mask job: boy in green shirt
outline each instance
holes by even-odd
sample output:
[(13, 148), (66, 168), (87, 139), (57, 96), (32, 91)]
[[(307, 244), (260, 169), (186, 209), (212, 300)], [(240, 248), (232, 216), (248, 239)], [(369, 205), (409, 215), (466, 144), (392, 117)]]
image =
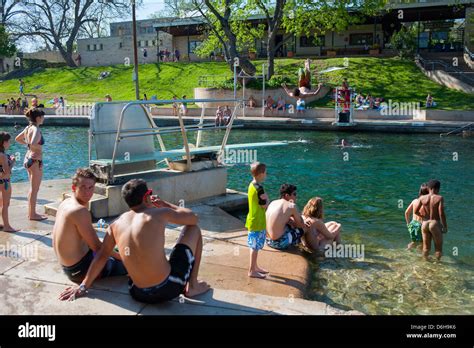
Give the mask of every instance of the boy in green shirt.
[(268, 197), (265, 193), (262, 185), (260, 184), (266, 179), (266, 165), (260, 162), (256, 162), (251, 165), (251, 172), (253, 179), (248, 188), (248, 198), (249, 212), (246, 221), (246, 226), (249, 232), (248, 235), (248, 245), (250, 248), (250, 265), (248, 275), (249, 277), (258, 278), (265, 278), (268, 273), (269, 272), (257, 266), (257, 262), (258, 250), (262, 249), (264, 246), (266, 235), (266, 222), (265, 211), (268, 205)]

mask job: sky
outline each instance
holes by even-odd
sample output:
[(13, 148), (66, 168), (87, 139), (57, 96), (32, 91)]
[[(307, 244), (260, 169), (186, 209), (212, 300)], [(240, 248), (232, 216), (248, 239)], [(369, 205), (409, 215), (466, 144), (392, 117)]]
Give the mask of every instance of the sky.
[(137, 11), (137, 19), (145, 19), (149, 18), (150, 15), (158, 11), (163, 10), (164, 6), (164, 0), (143, 0), (144, 5), (138, 10)]

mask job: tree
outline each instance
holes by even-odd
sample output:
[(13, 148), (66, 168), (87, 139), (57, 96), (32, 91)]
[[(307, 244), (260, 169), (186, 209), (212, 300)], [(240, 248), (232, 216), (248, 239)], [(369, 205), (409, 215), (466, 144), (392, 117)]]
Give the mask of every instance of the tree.
[(244, 1), (240, 0), (191, 0), (192, 8), (200, 14), (204, 20), (209, 31), (209, 37), (220, 44), (223, 50), (230, 68), (233, 72), (235, 59), (239, 59), (238, 74), (242, 71), (249, 75), (254, 75), (257, 70), (247, 57), (240, 55), (239, 50), (239, 44), (251, 41), (252, 35), (248, 35), (252, 30), (250, 23), (246, 22), (242, 16), (244, 13), (242, 9), (244, 5)]
[(285, 44), (288, 40), (292, 38), (292, 35), (288, 35), (278, 44), (276, 44), (276, 35), (282, 23), (283, 17), (287, 2), (287, 0), (252, 0), (248, 3), (250, 12), (254, 10), (253, 6), (264, 14), (266, 23), (267, 41), (267, 63), (268, 67), (267, 74), (267, 78), (270, 79), (274, 74), (274, 60), (276, 53), (281, 46)]
[(0, 57), (11, 57), (15, 54), (16, 50), (16, 49), (15, 45), (11, 42), (9, 35), (6, 31), (6, 29), (4, 25), (0, 25)]
[(349, 25), (360, 23), (368, 16), (378, 15), (388, 2), (387, 0), (340, 0), (336, 1), (330, 0), (287, 0), (286, 10), (287, 16), (282, 17), (283, 27), (289, 32), (299, 36), (313, 37), (315, 42), (317, 42), (317, 35), (321, 35), (329, 31), (341, 31), (346, 30)]
[(406, 27), (402, 26), (400, 30), (392, 35), (390, 43), (393, 48), (397, 50), (401, 58), (413, 58), (416, 51), (417, 43), (417, 30), (415, 26)]
[(20, 6), (20, 1), (14, 0), (0, 0), (0, 25), (4, 26), (8, 26), (11, 22), (12, 18), (21, 13)]
[[(11, 18), (13, 33), (16, 38), (29, 37), (41, 38), (46, 42), (59, 51), (67, 64), (72, 67), (76, 66), (73, 57), (74, 44), (76, 39), (87, 34), (86, 26), (95, 23), (96, 28), (99, 20), (102, 24), (105, 19), (116, 18), (130, 13), (130, 2), (126, 0), (118, 1), (98, 0), (29, 0), (20, 3), (20, 9), (16, 11), (15, 17)], [(136, 2), (140, 4), (141, 0)]]

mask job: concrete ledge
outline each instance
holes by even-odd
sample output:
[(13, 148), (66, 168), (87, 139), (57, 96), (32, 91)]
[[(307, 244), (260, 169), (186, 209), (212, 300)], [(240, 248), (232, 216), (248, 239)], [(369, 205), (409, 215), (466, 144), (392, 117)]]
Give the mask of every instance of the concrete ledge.
[[(134, 301), (128, 294), (127, 277), (112, 277), (95, 282), (87, 297), (72, 302), (59, 302), (57, 296), (71, 283), (63, 273), (53, 252), (51, 234), (55, 218), (41, 222), (25, 222), (26, 208), (24, 196), (28, 189), (28, 183), (14, 183), (15, 191), (11, 207), (11, 224), (23, 231), (13, 234), (0, 231), (0, 245), (6, 249), (0, 257), (0, 309), (1, 315), (120, 315), (272, 315), (276, 314), (293, 315), (321, 315), (362, 314), (354, 311), (345, 312), (321, 302), (303, 300), (306, 287), (309, 283), (309, 263), (299, 251), (281, 252), (264, 248), (259, 256), (262, 266), (268, 268), (271, 273), (266, 280), (247, 277), (249, 250), (246, 244), (247, 233), (243, 228), (243, 222), (231, 216), (216, 206), (222, 198), (208, 200), (214, 205), (203, 204), (192, 207), (199, 217), (203, 235), (203, 258), (200, 276), (213, 286), (211, 291), (195, 299), (174, 300), (168, 303), (157, 305), (147, 305)], [(58, 199), (63, 192), (70, 188), (70, 179), (44, 181), (38, 200), (44, 204)], [(170, 225), (165, 232), (165, 247), (168, 255), (180, 234), (180, 228)], [(22, 251), (14, 253), (13, 246), (23, 246), (35, 251), (33, 256)], [(99, 230), (98, 234), (101, 239), (105, 233)]]

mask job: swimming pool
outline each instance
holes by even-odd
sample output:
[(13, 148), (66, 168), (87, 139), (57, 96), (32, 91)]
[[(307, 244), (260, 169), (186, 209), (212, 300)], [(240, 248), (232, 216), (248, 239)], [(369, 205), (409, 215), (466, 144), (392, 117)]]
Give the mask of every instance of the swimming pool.
[[(474, 200), (474, 138), (449, 137), (441, 139), (436, 135), (409, 135), (366, 133), (354, 133), (236, 130), (232, 132), (229, 142), (253, 142), (275, 140), (287, 140), (292, 142), (289, 146), (258, 149), (257, 158), (268, 165), (268, 176), (265, 187), (271, 199), (276, 199), (279, 185), (287, 181), (298, 186), (298, 204), (301, 209), (310, 197), (317, 195), (324, 198), (326, 219), (340, 221), (343, 226), (343, 242), (364, 245), (365, 260), (345, 259), (316, 260), (310, 256), (314, 276), (309, 297), (343, 308), (351, 308), (372, 314), (474, 314), (474, 217), (472, 213)], [(444, 243), (445, 255), (440, 263), (422, 261), (417, 253), (404, 250), (409, 240), (404, 220), (404, 210), (417, 193), (420, 183), (435, 177), (442, 182), (441, 192), (445, 197), (449, 230)], [(46, 139), (45, 154), (45, 179), (70, 177), (75, 167), (87, 165), (87, 128), (73, 128), (45, 127), (44, 134)], [(246, 191), (250, 177), (247, 165), (236, 165), (229, 168), (229, 188)], [(225, 132), (203, 132), (203, 144), (216, 144)], [(18, 166), (14, 171), (13, 182), (27, 180), (26, 171)], [(342, 150), (335, 145), (343, 138), (361, 147)], [(166, 141), (178, 143), (178, 137), (168, 136)], [(23, 156), (24, 149), (14, 145), (11, 154), (20, 149)], [(12, 135), (19, 133), (8, 127)]]

